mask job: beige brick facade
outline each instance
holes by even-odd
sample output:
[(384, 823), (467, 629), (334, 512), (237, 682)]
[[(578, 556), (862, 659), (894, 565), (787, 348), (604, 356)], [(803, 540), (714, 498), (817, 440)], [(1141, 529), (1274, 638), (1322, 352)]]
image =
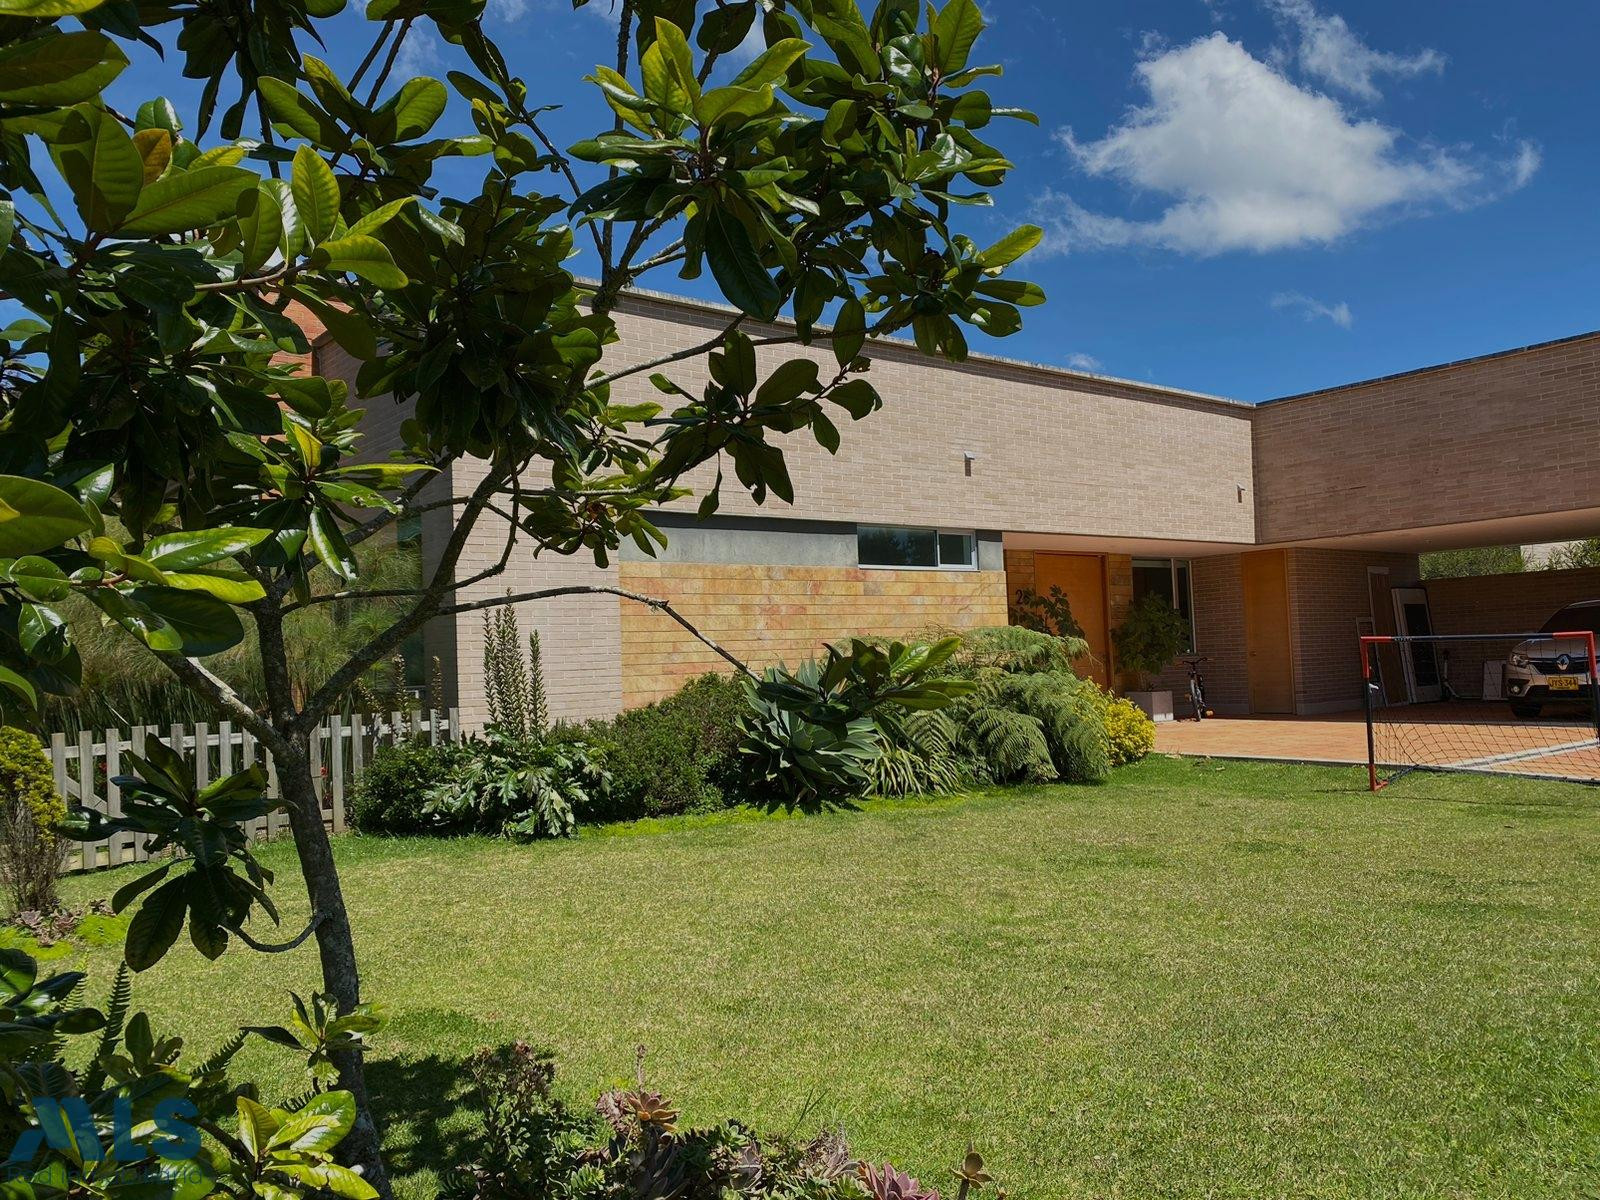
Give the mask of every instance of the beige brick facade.
[[(619, 577), (622, 588), (668, 600), (677, 611), (719, 645), (752, 666), (799, 662), (817, 655), (824, 645), (855, 634), (912, 638), (947, 629), (952, 631), (1006, 623), (1006, 576), (1000, 571), (892, 571), (834, 567), (627, 562), (620, 565)], [(630, 707), (667, 696), (697, 675), (730, 669), (727, 663), (665, 615), (636, 604), (624, 603), (620, 616), (622, 703)]]
[[(762, 525), (763, 547), (788, 536), (771, 525), (831, 523), (848, 540), (855, 523), (930, 526), (1048, 539), (1068, 552), (1102, 554), (1108, 624), (1119, 624), (1131, 600), (1134, 556), (1179, 557), (1190, 560), (1198, 652), (1213, 659), (1206, 669), (1210, 700), (1222, 712), (1247, 711), (1250, 696), (1240, 554), (1258, 545), (1286, 545), (1296, 709), (1326, 711), (1360, 702), (1357, 623), (1373, 618), (1368, 569), (1384, 566), (1396, 584), (1414, 581), (1422, 530), (1555, 513), (1580, 521), (1600, 504), (1600, 337), (1591, 336), (1256, 406), (986, 357), (958, 365), (924, 358), (908, 345), (878, 344), (868, 352), (884, 410), (857, 424), (837, 413), (844, 440), (832, 457), (804, 434), (783, 439), (797, 503), (757, 506), (732, 482), (723, 490), (722, 515)], [(1005, 572), (869, 571), (831, 559), (738, 558), (734, 547), (701, 542), (706, 562), (626, 562), (601, 570), (585, 558), (534, 558), (516, 547), (504, 574), (460, 591), (458, 601), (571, 584), (626, 588), (666, 598), (734, 653), (757, 664), (809, 655), (823, 642), (853, 633), (908, 634), (1004, 621), (1009, 592), (1030, 581), (1030, 553), (1006, 546)], [(541, 631), (554, 707), (562, 717), (594, 717), (659, 696), (719, 660), (659, 614), (609, 595), (542, 601), (521, 610), (522, 627)], [(730, 319), (726, 310), (641, 294), (624, 302), (610, 371), (703, 344)], [(433, 623), (425, 653), (439, 657), (468, 722), (481, 721), (481, 616), (472, 614)], [(474, 534), (457, 577), (471, 576), (501, 557), (507, 530), (490, 518)], [(366, 400), (371, 450), (395, 447), (403, 411), (379, 398)], [(356, 364), (324, 338), (313, 356), (314, 369), (353, 380)], [(832, 353), (822, 345), (763, 348), (764, 369), (795, 355), (811, 356), (831, 376)], [(423, 519), (425, 566), (450, 534), (450, 511), (438, 508)], [(481, 463), (457, 464), (428, 495), (464, 494), (478, 479)], [(672, 379), (694, 393), (704, 385), (704, 359), (667, 367)], [(616, 386), (618, 402), (661, 399), (642, 373)], [(1463, 619), (1451, 585), (1443, 589), (1439, 625)], [(1157, 683), (1182, 691), (1186, 672), (1174, 666)], [(1367, 536), (1359, 547), (1306, 544)], [(687, 482), (702, 489), (715, 472), (708, 466)]]
[(1254, 466), (1258, 540), (1265, 544), (1491, 520), (1600, 506), (1600, 333), (1540, 347), (1268, 403), (1256, 409)]
[[(1249, 496), (1252, 469), (1251, 407), (1167, 390), (984, 359), (958, 365), (928, 359), (910, 347), (882, 343), (866, 352), (873, 364), (868, 377), (883, 397), (884, 409), (857, 424), (835, 409), (843, 444), (833, 457), (804, 434), (782, 440), (795, 488), (796, 504), (757, 506), (735, 486), (724, 488), (722, 513), (1107, 536), (1253, 542), (1255, 515)], [(648, 360), (701, 343), (729, 320), (726, 314), (652, 300), (634, 300), (616, 315), (623, 346), (614, 352), (619, 364)], [(825, 344), (814, 348), (776, 347), (760, 351), (763, 368), (799, 354), (814, 358), (829, 377), (838, 367)], [(702, 360), (665, 369), (675, 381), (697, 394), (706, 380)], [(661, 401), (646, 376), (636, 376), (617, 388), (624, 400)], [(716, 474), (712, 467), (692, 475), (689, 485), (703, 489)], [(1172, 466), (1185, 462), (1186, 486), (1172, 486)], [(976, 455), (966, 475), (966, 453)], [(693, 498), (677, 504), (692, 511)]]

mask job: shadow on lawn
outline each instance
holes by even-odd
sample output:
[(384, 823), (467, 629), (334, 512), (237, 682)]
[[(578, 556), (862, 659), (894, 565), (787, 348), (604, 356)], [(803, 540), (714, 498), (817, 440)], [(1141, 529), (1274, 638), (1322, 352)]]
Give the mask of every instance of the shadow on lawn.
[(392, 1173), (403, 1175), (426, 1169), (442, 1174), (470, 1157), (473, 1131), (480, 1120), (470, 1107), (461, 1083), (464, 1070), (462, 1061), (431, 1054), (422, 1058), (402, 1058), (368, 1061), (366, 1074), (375, 1114), (385, 1133), (385, 1155)]

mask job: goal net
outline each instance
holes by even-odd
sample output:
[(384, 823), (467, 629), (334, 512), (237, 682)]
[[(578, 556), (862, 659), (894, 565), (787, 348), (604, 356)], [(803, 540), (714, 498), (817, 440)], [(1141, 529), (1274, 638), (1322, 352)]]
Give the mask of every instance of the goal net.
[(1367, 636), (1360, 638), (1366, 701), (1369, 778), (1373, 791), (1415, 770), (1480, 773), (1600, 783), (1600, 690), (1597, 686), (1596, 633), (1589, 631), (1489, 635)]

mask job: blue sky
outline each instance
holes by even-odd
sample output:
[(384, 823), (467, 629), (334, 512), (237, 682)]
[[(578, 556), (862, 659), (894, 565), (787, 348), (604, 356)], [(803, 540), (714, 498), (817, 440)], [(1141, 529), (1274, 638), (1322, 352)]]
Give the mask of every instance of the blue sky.
[[(1590, 0), (1551, 0), (1525, 9), (1477, 0), (1153, 0), (1114, 4), (986, 0), (991, 27), (977, 57), (1006, 65), (990, 89), (998, 101), (1036, 110), (1041, 127), (1003, 121), (988, 131), (1018, 165), (994, 208), (967, 217), (967, 230), (981, 241), (1027, 220), (1047, 227), (1046, 247), (1021, 265), (1051, 296), (1014, 338), (974, 346), (1028, 359), (1256, 400), (1599, 329), (1596, 113), (1600, 89), (1591, 59), (1600, 34), (1600, 8)], [(551, 127), (567, 143), (609, 124), (583, 77), (615, 37), (602, 0), (575, 14), (566, 0), (491, 0), (491, 28), (536, 98), (563, 105)], [(172, 66), (141, 59), (113, 89), (120, 104), (163, 91), (191, 112), (195, 90)], [(371, 29), (355, 9), (338, 21), (326, 57), (349, 69)], [(456, 62), (453, 49), (421, 39), (407, 48), (403, 72), (440, 75)], [(708, 294), (667, 274), (647, 280), (661, 290)]]

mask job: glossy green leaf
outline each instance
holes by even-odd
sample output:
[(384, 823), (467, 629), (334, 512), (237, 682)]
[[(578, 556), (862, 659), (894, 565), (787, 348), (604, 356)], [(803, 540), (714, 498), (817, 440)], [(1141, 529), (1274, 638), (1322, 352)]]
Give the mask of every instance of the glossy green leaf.
[(810, 50), (810, 43), (798, 38), (787, 38), (764, 50), (730, 82), (730, 86), (753, 89), (775, 84), (785, 77), (790, 67)]
[(130, 968), (136, 972), (146, 970), (160, 960), (174, 944), (182, 930), (188, 907), (187, 879), (180, 877), (165, 882), (145, 899), (130, 923), (124, 947), (124, 956)]
[(846, 367), (858, 357), (864, 347), (866, 338), (865, 311), (860, 301), (852, 296), (843, 302), (832, 330), (832, 344), (836, 360), (841, 367)]
[(291, 176), (291, 188), (295, 205), (311, 244), (319, 243), (331, 235), (338, 217), (341, 202), (339, 183), (332, 170), (317, 152), (308, 146), (301, 146), (295, 153)]
[(171, 101), (164, 97), (158, 97), (140, 104), (136, 114), (135, 125), (137, 130), (154, 129), (162, 129), (175, 138), (183, 130), (183, 123)]
[(238, 202), (241, 264), (247, 273), (257, 270), (278, 252), (283, 235), (282, 213), (276, 191), (262, 185), (242, 192)]
[(143, 160), (129, 135), (115, 117), (105, 109), (85, 104), (72, 109), (51, 146), (51, 154), (69, 187), (81, 218), (90, 231), (105, 233), (114, 232), (139, 200), (144, 174)]
[(278, 1128), (278, 1121), (267, 1109), (244, 1096), (239, 1096), (236, 1101), (238, 1116), (238, 1138), (252, 1158), (258, 1158), (264, 1153), (268, 1143)]
[(55, 602), (63, 599), (71, 593), (71, 584), (65, 571), (58, 565), (46, 559), (33, 555), (27, 555), (16, 559), (4, 573), (4, 577), (15, 583), (22, 592), (33, 599), (46, 602)]
[(91, 520), (80, 502), (69, 493), (46, 483), (18, 476), (0, 475), (0, 557), (15, 557), (53, 549), (91, 528)]
[(270, 535), (270, 530), (229, 526), (218, 527), (166, 534), (152, 540), (146, 548), (143, 558), (164, 571), (185, 571), (233, 557), (254, 547)]
[(284, 1120), (280, 1127), (271, 1135), (268, 1145), (272, 1150), (312, 1153), (330, 1150), (339, 1143), (355, 1124), (355, 1106), (351, 1094), (344, 1092), (330, 1092), (319, 1095)]
[(1017, 260), (1037, 246), (1043, 238), (1043, 230), (1034, 225), (1024, 225), (1013, 231), (977, 256), (982, 265), (989, 269), (1001, 267)]
[(274, 123), (284, 129), (310, 141), (324, 145), (343, 141), (337, 125), (327, 112), (291, 84), (271, 76), (264, 76), (256, 82), (262, 98)]
[(375, 238), (365, 235), (351, 235), (321, 243), (311, 254), (311, 266), (324, 270), (350, 273), (379, 287), (395, 289), (405, 287), (409, 279), (396, 265), (388, 249)]
[(354, 579), (359, 572), (359, 567), (347, 542), (334, 519), (320, 508), (313, 508), (310, 519), (308, 537), (311, 548), (323, 565), (340, 578), (348, 581)]
[(117, 232), (127, 235), (152, 236), (207, 228), (236, 214), (241, 196), (255, 185), (257, 177), (247, 169), (213, 165), (171, 172), (144, 188), (135, 207), (121, 224)]
[(710, 209), (705, 216), (705, 250), (713, 275), (726, 298), (743, 312), (762, 320), (772, 320), (782, 304), (782, 294), (761, 261), (742, 223), (720, 209)]
[(0, 687), (19, 697), (31, 708), (36, 708), (38, 702), (37, 691), (27, 679), (13, 669), (0, 665)]
[(934, 61), (943, 76), (961, 72), (966, 66), (973, 45), (985, 27), (982, 13), (975, 0), (948, 0), (933, 23), (933, 31), (936, 42)]
[(98, 31), (77, 30), (69, 32), (53, 32), (45, 37), (18, 41), (0, 48), (0, 102), (15, 105), (68, 106), (94, 98), (128, 66), (128, 58), (112, 40)]
[[(15, 210), (14, 203), (8, 198), (0, 198), (0, 257), (4, 256), (13, 236), (15, 229)], [(0, 340), (14, 340), (4, 336), (0, 332)]]
[(389, 202), (366, 214), (348, 228), (349, 235), (372, 234), (416, 201), (414, 197), (403, 197)]
[(70, 648), (65, 621), (53, 610), (41, 604), (26, 603), (21, 606), (17, 621), (17, 640), (25, 654), (36, 660), (53, 663), (59, 660)]
[(448, 103), (448, 91), (438, 79), (419, 77), (407, 81), (390, 103), (384, 104), (383, 109), (392, 111), (396, 121), (396, 139), (404, 141), (425, 135), (443, 114)]

